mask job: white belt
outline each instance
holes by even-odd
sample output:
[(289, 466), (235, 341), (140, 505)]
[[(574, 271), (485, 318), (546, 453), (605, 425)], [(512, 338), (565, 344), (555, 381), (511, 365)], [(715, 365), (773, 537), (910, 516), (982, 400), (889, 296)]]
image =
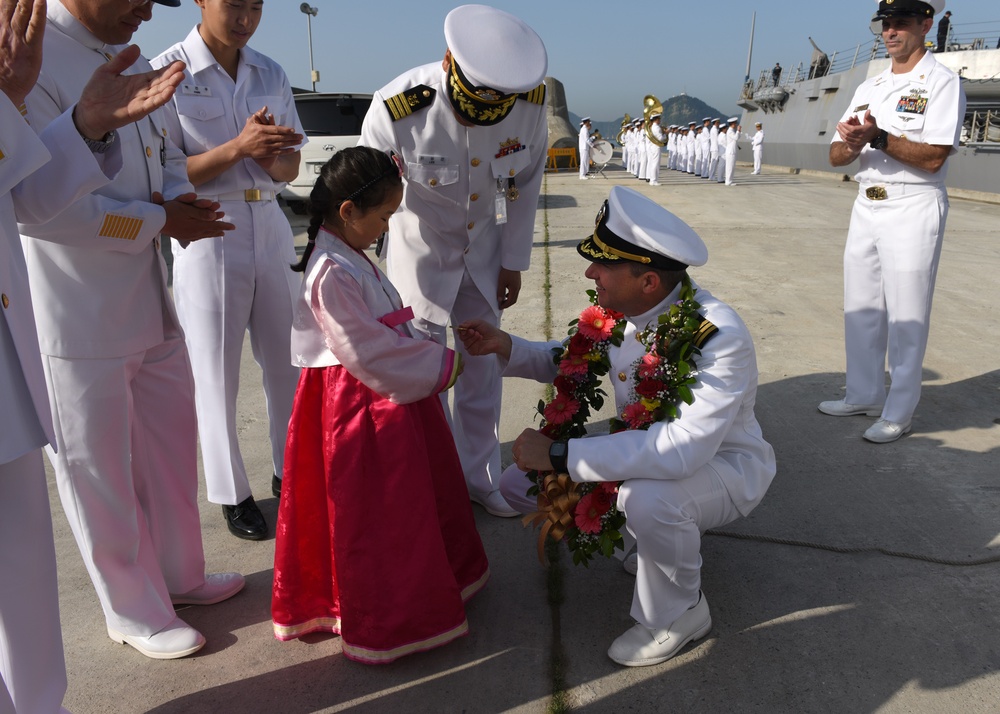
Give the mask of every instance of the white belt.
[(263, 190), (254, 188), (241, 191), (237, 191), (216, 195), (198, 196), (219, 202), (228, 201), (253, 202), (274, 200), (276, 195), (274, 191)]
[(902, 196), (932, 191), (944, 190), (943, 185), (930, 183), (910, 184), (859, 184), (859, 195), (873, 201), (879, 201)]

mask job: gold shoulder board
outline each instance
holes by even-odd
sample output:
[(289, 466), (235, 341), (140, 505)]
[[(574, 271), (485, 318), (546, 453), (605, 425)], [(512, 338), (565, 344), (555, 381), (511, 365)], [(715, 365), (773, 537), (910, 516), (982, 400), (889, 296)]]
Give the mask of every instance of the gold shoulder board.
[(384, 104), (392, 116), (393, 121), (397, 121), (415, 112), (430, 107), (437, 91), (425, 85), (418, 85), (412, 88), (384, 100)]
[(527, 92), (519, 94), (519, 98), (538, 105), (545, 105), (546, 87), (544, 82), (537, 87)]
[(700, 348), (712, 337), (719, 332), (719, 328), (703, 317), (702, 321), (695, 332), (692, 340), (695, 347)]

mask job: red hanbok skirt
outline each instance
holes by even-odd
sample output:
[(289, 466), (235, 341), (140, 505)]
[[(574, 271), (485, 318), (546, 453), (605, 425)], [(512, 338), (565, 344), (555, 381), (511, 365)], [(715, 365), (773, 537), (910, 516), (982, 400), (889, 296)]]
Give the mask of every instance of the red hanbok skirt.
[(401, 656), (442, 645), (468, 632), (463, 602), (484, 586), (489, 574), (488, 563), (476, 527), (458, 455), (438, 395), (405, 405), (394, 404), (368, 388), (341, 366), (302, 369), (289, 426), (276, 538), (272, 609), (273, 626), (277, 639), (289, 640), (317, 630), (340, 633), (345, 657), (367, 663), (387, 663)]

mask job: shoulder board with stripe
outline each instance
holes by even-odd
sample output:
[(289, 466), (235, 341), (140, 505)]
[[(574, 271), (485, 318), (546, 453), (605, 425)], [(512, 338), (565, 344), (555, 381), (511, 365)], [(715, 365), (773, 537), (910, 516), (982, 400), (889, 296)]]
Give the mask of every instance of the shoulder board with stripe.
[(544, 82), (537, 87), (527, 92), (518, 95), (519, 98), (538, 105), (544, 105), (546, 94), (546, 86)]
[(432, 104), (437, 91), (425, 85), (418, 85), (412, 88), (384, 100), (385, 105), (395, 121), (402, 119), (417, 111), (427, 108)]
[(703, 317), (702, 321), (693, 336), (693, 343), (695, 347), (700, 348), (712, 337), (719, 332), (719, 328)]

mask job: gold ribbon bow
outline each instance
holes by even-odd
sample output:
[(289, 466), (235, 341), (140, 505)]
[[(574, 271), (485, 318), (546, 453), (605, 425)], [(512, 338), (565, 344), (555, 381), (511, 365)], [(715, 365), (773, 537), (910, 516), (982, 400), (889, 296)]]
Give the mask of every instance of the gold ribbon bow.
[(523, 526), (543, 524), (537, 543), (539, 561), (544, 565), (546, 561), (544, 547), (545, 541), (548, 536), (555, 542), (561, 541), (566, 532), (574, 523), (574, 509), (582, 496), (578, 490), (578, 484), (573, 481), (567, 473), (557, 474), (549, 471), (544, 477), (537, 499), (537, 511), (522, 518)]

